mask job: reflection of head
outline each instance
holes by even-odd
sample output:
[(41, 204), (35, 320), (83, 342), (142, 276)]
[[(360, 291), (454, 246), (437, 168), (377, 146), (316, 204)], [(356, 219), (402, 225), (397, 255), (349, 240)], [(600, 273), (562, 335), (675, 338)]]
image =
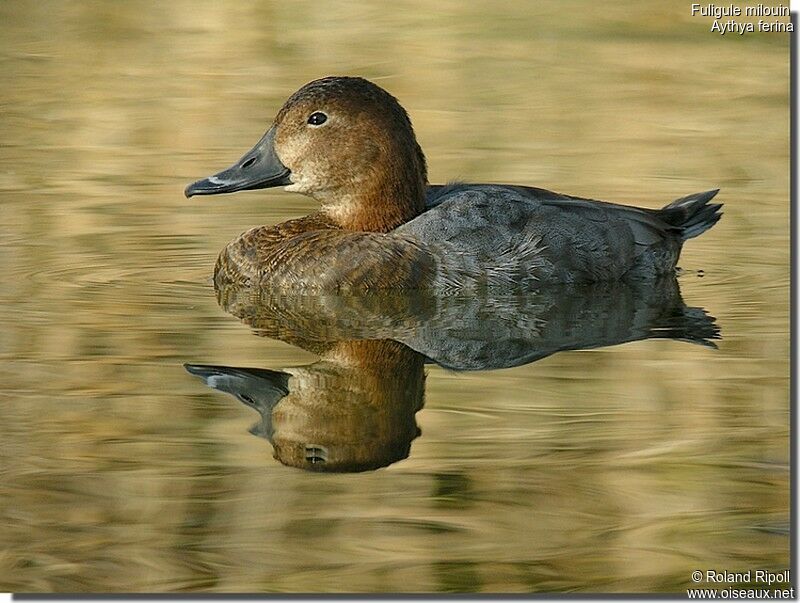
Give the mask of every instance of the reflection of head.
[(290, 370), (289, 393), (274, 409), (272, 418), (274, 455), (283, 464), (315, 471), (352, 472), (379, 468), (408, 457), (411, 441), (419, 434), (414, 415), (422, 406), (424, 391), (423, 358), (399, 343), (382, 341), (340, 343), (328, 358), (309, 366)]
[(279, 372), (265, 370), (187, 365), (188, 371), (204, 378), (209, 386), (232, 394), (262, 414), (262, 420), (251, 432), (269, 439), (273, 445), (275, 458), (284, 464), (313, 471), (354, 472), (380, 468), (407, 457), (413, 439), (420, 434), (414, 415), (423, 406), (424, 380), (423, 357), (403, 345), (392, 341), (361, 341), (337, 343), (322, 360), (307, 366)]

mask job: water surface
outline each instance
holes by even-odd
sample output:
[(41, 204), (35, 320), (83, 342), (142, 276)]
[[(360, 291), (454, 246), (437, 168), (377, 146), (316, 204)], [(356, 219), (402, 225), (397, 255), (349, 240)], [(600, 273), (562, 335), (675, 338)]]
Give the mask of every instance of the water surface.
[[(780, 35), (718, 36), (682, 2), (619, 3), (611, 7), (564, 1), (443, 3), (399, 2), (390, 11), (370, 2), (118, 3), (8, 3), (2, 4), (0, 148), (0, 296), (3, 458), (0, 485), (0, 586), (10, 591), (282, 591), (681, 592), (695, 569), (784, 569), (789, 562), (788, 38)], [(429, 162), (432, 183), (452, 179), (529, 184), (584, 196), (655, 207), (688, 193), (719, 187), (726, 214), (714, 229), (685, 245), (679, 282), (684, 302), (713, 316), (723, 336), (716, 349), (666, 337), (553, 354), (523, 365), (464, 372), (426, 362), (423, 392), (403, 433), (409, 448), (382, 469), (351, 474), (310, 472), (282, 464), (267, 441), (247, 432), (260, 415), (184, 371), (183, 363), (282, 370), (320, 362), (314, 351), (258, 332), (219, 306), (210, 278), (218, 249), (244, 229), (309, 213), (315, 202), (277, 190), (186, 201), (184, 185), (230, 164), (256, 141), (287, 95), (308, 80), (328, 74), (364, 75), (390, 90), (408, 109)]]

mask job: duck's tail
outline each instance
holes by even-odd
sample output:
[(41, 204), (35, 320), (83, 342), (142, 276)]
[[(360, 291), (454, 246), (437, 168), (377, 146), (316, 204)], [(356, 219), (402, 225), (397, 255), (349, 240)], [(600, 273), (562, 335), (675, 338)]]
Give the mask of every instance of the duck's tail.
[(658, 218), (678, 229), (682, 240), (686, 240), (699, 236), (718, 222), (722, 215), (720, 211), (722, 204), (708, 204), (717, 195), (719, 189), (693, 194), (676, 200), (657, 211)]

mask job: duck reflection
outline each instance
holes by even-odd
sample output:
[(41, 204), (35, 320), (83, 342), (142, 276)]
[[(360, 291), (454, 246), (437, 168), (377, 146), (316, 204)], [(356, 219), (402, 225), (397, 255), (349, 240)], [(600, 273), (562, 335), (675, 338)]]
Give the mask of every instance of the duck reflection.
[(320, 360), (307, 366), (277, 370), (186, 364), (186, 371), (203, 379), (208, 386), (232, 395), (261, 414), (261, 419), (250, 432), (271, 441), (275, 458), (284, 464), (314, 471), (354, 472), (381, 468), (409, 456), (412, 440), (420, 434), (414, 417), (424, 404), (425, 363), (434, 363), (451, 370), (486, 370), (520, 366), (561, 351), (602, 347), (651, 338), (674, 339), (712, 347), (720, 332), (713, 318), (701, 308), (685, 306), (675, 277), (652, 283), (608, 283), (551, 287), (521, 296), (480, 295), (438, 297), (419, 292), (392, 292), (387, 294), (288, 296), (252, 289), (229, 287), (217, 290), (219, 305), (255, 329), (256, 334), (281, 340), (320, 355)]

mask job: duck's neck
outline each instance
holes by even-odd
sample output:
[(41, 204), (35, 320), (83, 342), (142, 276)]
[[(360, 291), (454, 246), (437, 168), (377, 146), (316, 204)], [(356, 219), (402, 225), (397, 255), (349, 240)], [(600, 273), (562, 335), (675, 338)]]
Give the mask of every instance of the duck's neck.
[(321, 212), (343, 229), (352, 231), (373, 232), (389, 232), (419, 215), (424, 209), (427, 184), (425, 177), (421, 177), (387, 179), (382, 182), (372, 181), (361, 181), (348, 190), (338, 190), (335, 195), (319, 199), (322, 203)]

